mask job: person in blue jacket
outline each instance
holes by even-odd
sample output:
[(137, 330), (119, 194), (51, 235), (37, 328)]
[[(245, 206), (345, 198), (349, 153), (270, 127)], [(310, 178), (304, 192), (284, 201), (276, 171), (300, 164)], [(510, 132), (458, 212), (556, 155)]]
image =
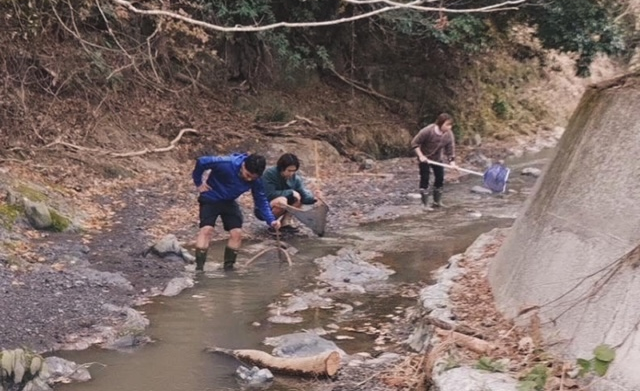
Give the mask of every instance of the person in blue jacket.
[[(196, 242), (196, 270), (203, 271), (209, 245), (212, 239), (217, 218), (221, 217), (223, 228), (231, 234), (224, 252), (224, 271), (233, 269), (242, 240), (242, 232), (243, 216), (236, 199), (242, 194), (251, 190), (255, 206), (264, 215), (266, 223), (275, 230), (280, 229), (280, 223), (273, 214), (265, 193), (261, 177), (265, 169), (266, 161), (263, 156), (255, 154), (234, 154), (227, 156), (203, 156), (198, 158), (192, 174), (194, 184), (200, 194), (198, 198), (200, 227)], [(209, 171), (207, 177), (203, 177), (207, 170)]]
[[(278, 218), (283, 215), (281, 231), (286, 232), (297, 232), (299, 229), (291, 225), (291, 216), (282, 205), (289, 205), (300, 208), (302, 204), (315, 204), (317, 201), (312, 192), (307, 189), (299, 172), (300, 163), (298, 158), (295, 154), (289, 153), (284, 153), (278, 160), (275, 166), (268, 168), (264, 173), (262, 178), (267, 198), (270, 202), (272, 213)], [(266, 216), (262, 214), (260, 208), (255, 208), (254, 213), (259, 220), (266, 220)]]

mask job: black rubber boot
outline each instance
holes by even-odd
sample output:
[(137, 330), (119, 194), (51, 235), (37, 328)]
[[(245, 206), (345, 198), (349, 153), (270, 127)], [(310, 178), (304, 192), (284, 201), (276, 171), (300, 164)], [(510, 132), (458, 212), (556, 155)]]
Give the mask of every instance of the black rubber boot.
[(198, 271), (203, 271), (207, 256), (207, 249), (202, 249), (196, 248), (195, 252), (196, 262), (196, 266), (195, 270)]
[(226, 246), (224, 252), (224, 258), (223, 269), (226, 271), (232, 270), (236, 261), (238, 253), (238, 250), (232, 248), (228, 246)]
[(446, 206), (441, 202), (442, 196), (442, 189), (440, 188), (435, 188), (433, 192), (433, 199), (434, 197), (433, 206), (435, 208), (440, 208), (440, 207), (444, 208)]
[(420, 189), (421, 201), (424, 207), (428, 207), (429, 189), (427, 188), (423, 188), (425, 189)]

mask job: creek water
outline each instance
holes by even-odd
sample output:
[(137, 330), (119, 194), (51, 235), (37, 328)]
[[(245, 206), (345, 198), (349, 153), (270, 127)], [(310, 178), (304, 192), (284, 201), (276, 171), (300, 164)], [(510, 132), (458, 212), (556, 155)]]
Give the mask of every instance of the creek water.
[[(346, 229), (325, 238), (311, 238), (295, 240), (288, 242), (300, 251), (293, 256), (294, 266), (267, 260), (257, 261), (247, 270), (229, 273), (211, 271), (197, 277), (195, 287), (186, 290), (176, 297), (157, 297), (149, 304), (139, 308), (149, 319), (151, 324), (147, 332), (155, 342), (131, 351), (109, 351), (98, 349), (58, 352), (54, 354), (79, 363), (91, 363), (90, 370), (93, 379), (88, 383), (61, 385), (56, 388), (65, 391), (109, 391), (238, 390), (242, 388), (233, 376), (239, 362), (231, 358), (204, 352), (206, 346), (259, 349), (270, 352), (270, 348), (261, 342), (266, 338), (336, 324), (340, 327), (366, 323), (376, 326), (388, 322), (405, 308), (416, 304), (416, 298), (398, 294), (400, 287), (412, 284), (419, 288), (429, 283), (431, 272), (446, 263), (448, 258), (463, 251), (481, 234), (494, 228), (510, 226), (535, 179), (515, 178), (511, 186), (517, 193), (502, 197), (473, 195), (468, 191), (477, 179), (467, 178), (460, 183), (448, 185), (447, 196), (454, 204), (444, 210), (425, 213), (418, 204), (380, 211), (381, 215), (394, 213), (399, 217)], [(312, 309), (296, 314), (302, 316), (304, 322), (296, 324), (275, 324), (268, 322), (269, 312), (268, 305), (285, 299), (293, 290), (312, 291), (318, 285), (314, 277), (319, 273), (313, 259), (335, 252), (345, 246), (378, 251), (381, 255), (377, 260), (397, 272), (387, 281), (398, 289), (344, 297), (336, 300), (354, 307), (352, 311), (340, 311), (339, 307), (332, 309)], [(341, 332), (325, 336), (349, 354), (375, 351), (374, 339), (366, 334)], [(290, 378), (277, 376), (271, 390), (309, 390), (309, 383)], [(224, 243), (213, 243), (209, 254), (221, 254)], [(335, 340), (337, 334), (354, 339)]]

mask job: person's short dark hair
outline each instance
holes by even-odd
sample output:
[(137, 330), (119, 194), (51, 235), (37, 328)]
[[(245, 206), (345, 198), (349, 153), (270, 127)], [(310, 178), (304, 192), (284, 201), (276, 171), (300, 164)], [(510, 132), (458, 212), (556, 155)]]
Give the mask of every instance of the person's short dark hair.
[(295, 166), (296, 170), (298, 170), (300, 165), (299, 159), (298, 158), (295, 154), (289, 153), (284, 153), (278, 160), (276, 165), (278, 170), (278, 171), (283, 172), (282, 171), (286, 170), (287, 167), (291, 166)]
[(250, 154), (244, 161), (245, 169), (249, 172), (257, 175), (261, 177), (266, 167), (266, 160), (264, 156), (256, 154)]
[(447, 113), (441, 113), (437, 118), (435, 124), (439, 127), (441, 127), (445, 122), (449, 121), (453, 122), (453, 120), (451, 116)]

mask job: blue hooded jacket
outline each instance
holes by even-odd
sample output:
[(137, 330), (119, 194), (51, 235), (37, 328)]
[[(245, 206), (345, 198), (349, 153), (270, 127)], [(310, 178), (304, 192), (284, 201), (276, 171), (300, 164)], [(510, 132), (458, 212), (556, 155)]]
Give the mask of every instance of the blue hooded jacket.
[(261, 214), (266, 217), (267, 224), (271, 225), (276, 219), (272, 212), (271, 208), (265, 194), (263, 182), (261, 178), (251, 182), (245, 181), (240, 175), (241, 167), (248, 154), (233, 154), (229, 156), (204, 156), (197, 159), (195, 167), (192, 174), (194, 184), (198, 187), (203, 183), (203, 175), (206, 170), (210, 170), (206, 183), (212, 189), (202, 193), (200, 196), (211, 202), (228, 201), (234, 201), (242, 194), (251, 189), (255, 207), (260, 210)]

